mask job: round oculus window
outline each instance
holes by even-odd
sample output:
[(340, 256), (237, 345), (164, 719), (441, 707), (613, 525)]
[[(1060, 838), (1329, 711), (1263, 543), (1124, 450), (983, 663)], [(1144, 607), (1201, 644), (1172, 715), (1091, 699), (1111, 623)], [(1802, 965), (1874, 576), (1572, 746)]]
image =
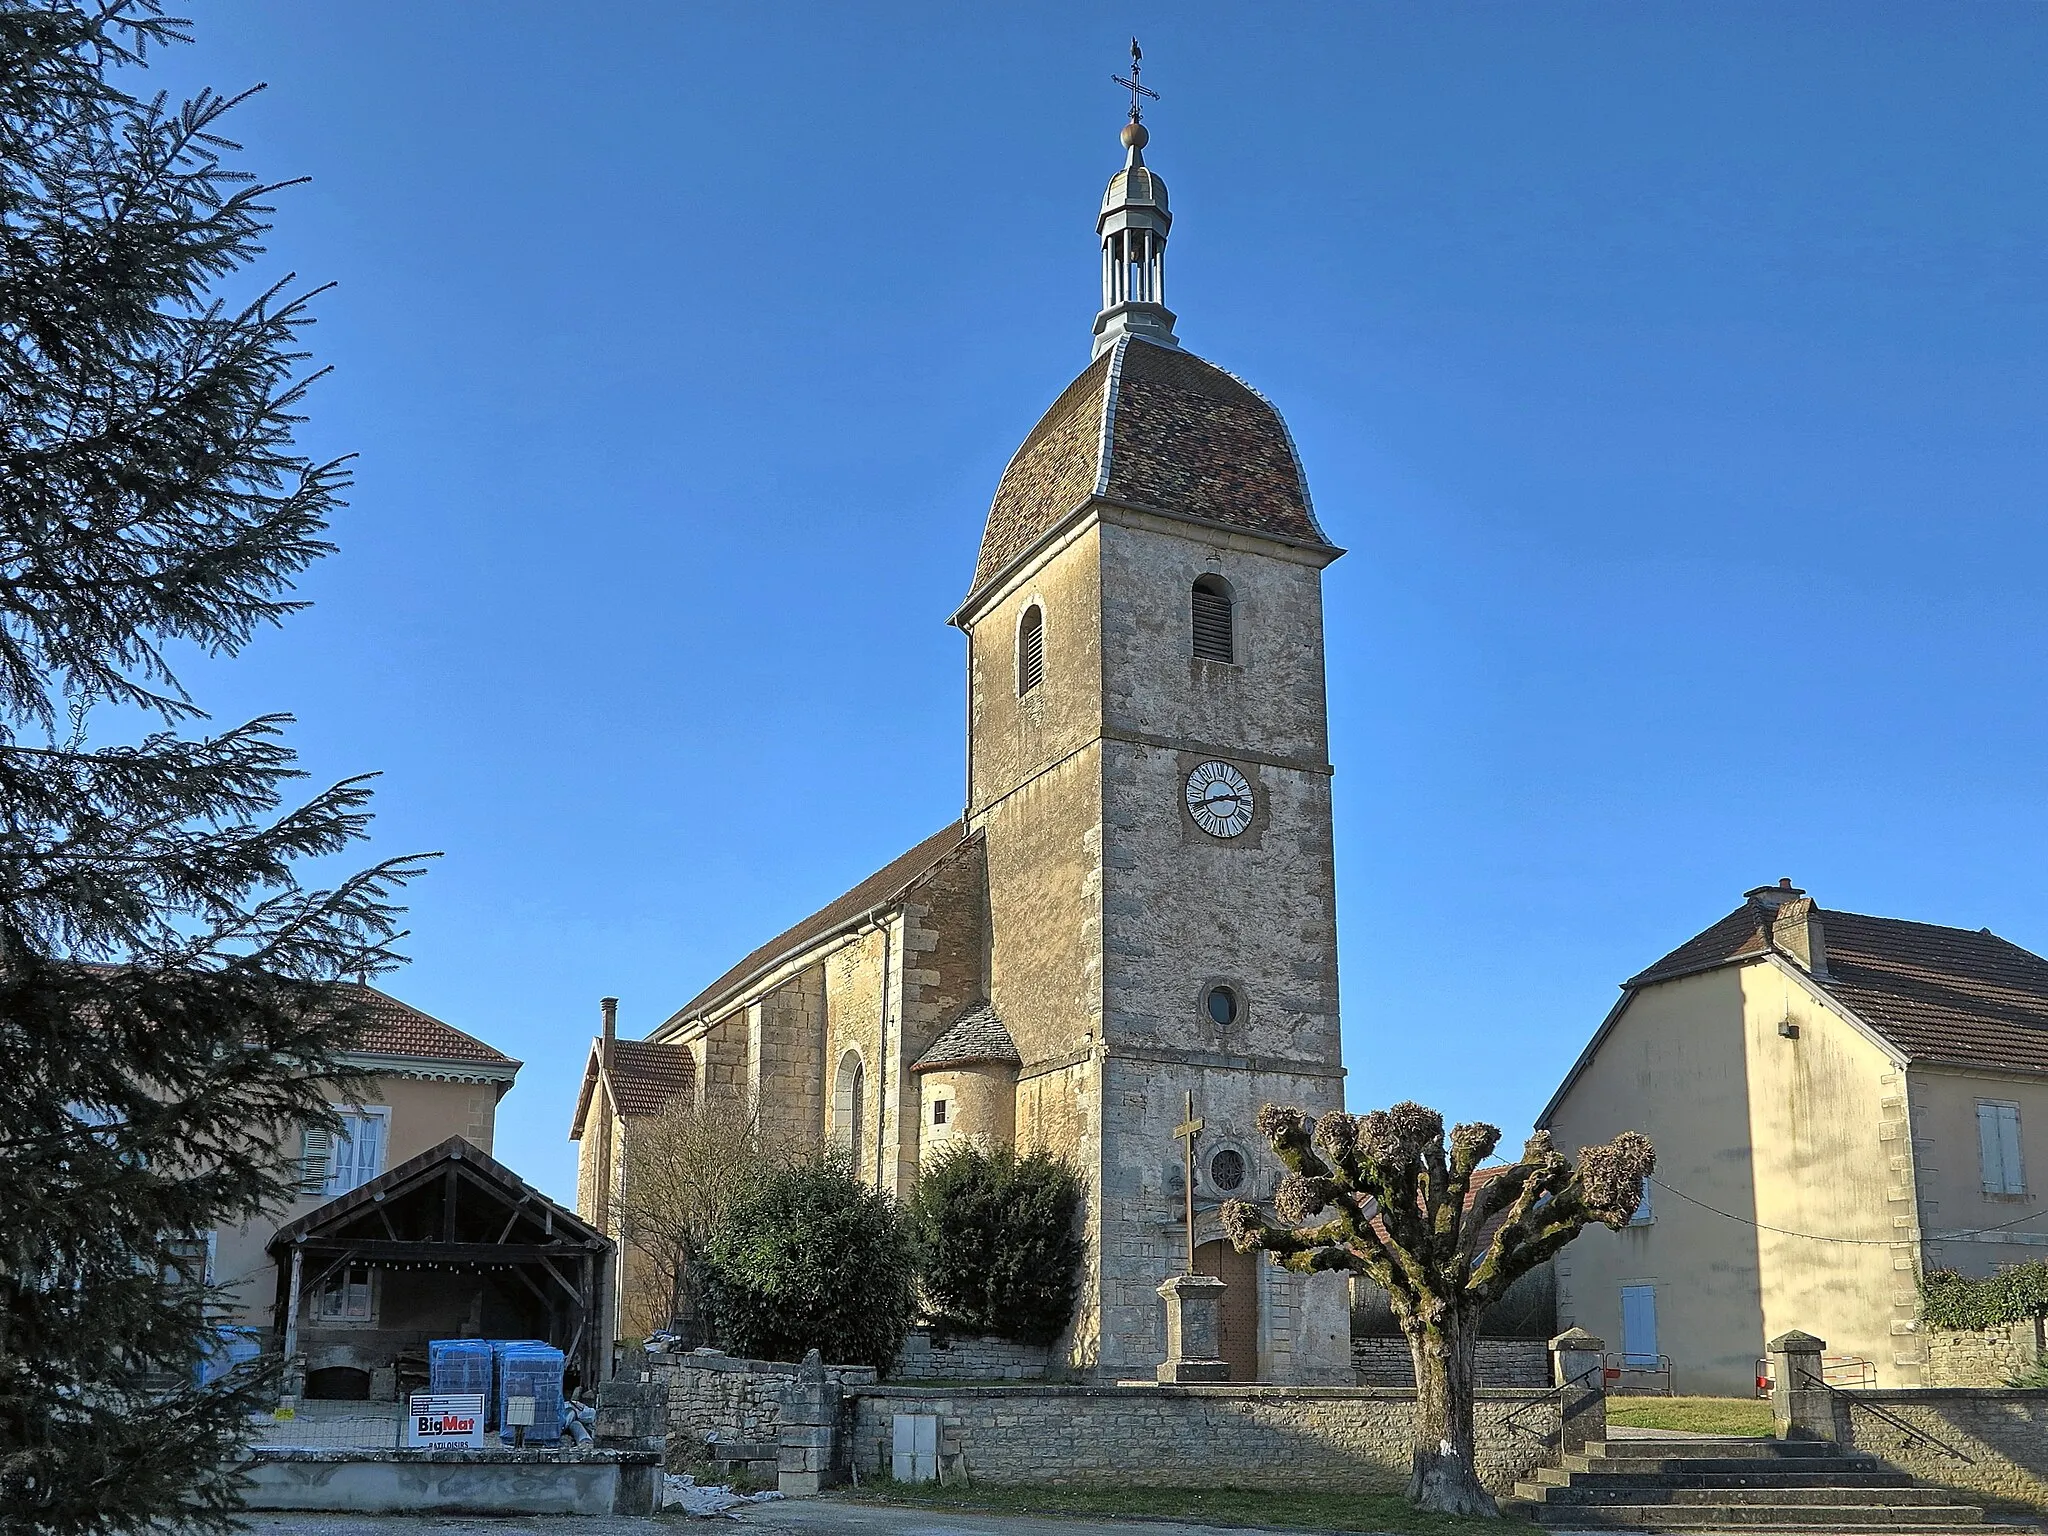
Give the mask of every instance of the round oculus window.
[(1235, 1191), (1243, 1186), (1247, 1172), (1244, 1157), (1237, 1150), (1226, 1148), (1214, 1153), (1209, 1166), (1210, 1177), (1216, 1188), (1225, 1191)]
[(1206, 1010), (1215, 1025), (1220, 1028), (1229, 1028), (1237, 1022), (1240, 1010), (1239, 1001), (1234, 991), (1227, 987), (1218, 985), (1208, 991), (1205, 1001)]

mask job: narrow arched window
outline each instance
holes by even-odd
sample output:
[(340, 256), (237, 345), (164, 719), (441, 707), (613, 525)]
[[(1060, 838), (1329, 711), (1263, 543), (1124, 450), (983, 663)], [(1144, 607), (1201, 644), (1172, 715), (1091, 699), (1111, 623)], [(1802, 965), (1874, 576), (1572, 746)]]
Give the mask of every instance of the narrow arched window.
[(843, 1056), (837, 1070), (833, 1106), (833, 1139), (838, 1148), (846, 1155), (851, 1170), (857, 1178), (863, 1173), (862, 1159), (865, 1125), (865, 1079), (864, 1066), (858, 1052), (849, 1050)]
[(1024, 614), (1018, 633), (1018, 691), (1020, 696), (1039, 686), (1044, 681), (1044, 643), (1042, 610), (1034, 603)]
[(1228, 585), (1220, 577), (1202, 576), (1194, 582), (1192, 592), (1193, 655), (1199, 659), (1228, 663), (1234, 662), (1234, 605)]

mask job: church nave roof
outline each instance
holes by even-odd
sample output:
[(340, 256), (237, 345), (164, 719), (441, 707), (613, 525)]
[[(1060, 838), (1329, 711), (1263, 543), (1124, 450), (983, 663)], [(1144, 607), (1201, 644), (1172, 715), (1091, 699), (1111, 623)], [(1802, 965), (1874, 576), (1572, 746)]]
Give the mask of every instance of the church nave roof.
[(711, 1013), (743, 992), (747, 986), (780, 963), (863, 919), (878, 907), (886, 907), (978, 834), (969, 834), (958, 820), (929, 837), (817, 911), (753, 951), (690, 1000), (656, 1031), (657, 1036), (687, 1021)]

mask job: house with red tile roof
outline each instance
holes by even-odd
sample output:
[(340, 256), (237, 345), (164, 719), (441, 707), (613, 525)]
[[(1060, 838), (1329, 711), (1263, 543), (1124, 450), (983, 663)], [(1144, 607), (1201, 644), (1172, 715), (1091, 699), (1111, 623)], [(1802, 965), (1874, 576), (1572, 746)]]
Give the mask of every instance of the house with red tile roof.
[[(522, 1064), (476, 1037), (374, 987), (352, 982), (345, 987), (363, 1022), (343, 1062), (370, 1075), (368, 1089), (359, 1096), (330, 1094), (341, 1124), (339, 1135), (308, 1128), (284, 1154), (296, 1160), (299, 1188), (293, 1203), (262, 1221), (210, 1234), (209, 1266), (214, 1279), (232, 1292), (235, 1320), (265, 1330), (276, 1341), (290, 1334), (311, 1371), (331, 1369), (354, 1377), (391, 1366), (391, 1359), (368, 1360), (360, 1344), (389, 1332), (396, 1298), (383, 1271), (368, 1263), (325, 1265), (304, 1276), (295, 1319), (281, 1315), (285, 1290), (270, 1245), (276, 1233), (432, 1149), (458, 1138), (485, 1155), (492, 1149), (497, 1105), (513, 1085)], [(443, 1319), (452, 1334), (462, 1333), (466, 1316)], [(419, 1343), (439, 1321), (419, 1317)]]
[(1637, 1368), (1669, 1368), (1678, 1392), (1749, 1393), (1767, 1339), (1796, 1328), (1825, 1339), (1836, 1375), (1888, 1385), (1923, 1385), (1926, 1360), (1918, 1278), (1940, 1268), (1979, 1276), (2048, 1254), (2048, 960), (1990, 932), (1826, 909), (1786, 881), (1748, 891), (1742, 905), (1634, 976), (1538, 1120), (1567, 1152), (1634, 1127), (1657, 1145), (1657, 1168), (1636, 1223), (1620, 1234), (1592, 1229), (1557, 1259), (1559, 1327), (1584, 1326)]

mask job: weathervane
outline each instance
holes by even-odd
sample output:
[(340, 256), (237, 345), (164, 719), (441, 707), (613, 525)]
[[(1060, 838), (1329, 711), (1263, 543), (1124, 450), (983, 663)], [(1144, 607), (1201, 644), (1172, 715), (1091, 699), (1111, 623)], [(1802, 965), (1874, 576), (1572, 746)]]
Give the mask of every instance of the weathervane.
[(1140, 122), (1142, 117), (1142, 98), (1158, 101), (1158, 94), (1141, 84), (1141, 69), (1142, 53), (1137, 39), (1133, 37), (1131, 43), (1131, 72), (1129, 77), (1112, 76), (1114, 83), (1127, 88), (1131, 93), (1130, 121), (1134, 123)]

